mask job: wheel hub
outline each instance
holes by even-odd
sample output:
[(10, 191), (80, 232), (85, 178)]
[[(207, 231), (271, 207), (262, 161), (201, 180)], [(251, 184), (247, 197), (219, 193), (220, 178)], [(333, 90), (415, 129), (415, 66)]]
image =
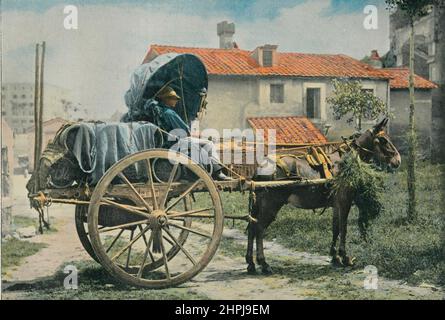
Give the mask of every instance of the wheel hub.
[(166, 225), (168, 221), (167, 215), (164, 210), (154, 210), (153, 213), (153, 215), (157, 224), (162, 227)]

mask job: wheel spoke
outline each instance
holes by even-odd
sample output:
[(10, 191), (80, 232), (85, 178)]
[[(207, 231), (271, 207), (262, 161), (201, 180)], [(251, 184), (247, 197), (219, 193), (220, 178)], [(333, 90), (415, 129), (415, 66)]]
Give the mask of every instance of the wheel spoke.
[(118, 175), (129, 187), (133, 192), (136, 196), (142, 203), (148, 211), (150, 213), (152, 213), (152, 210), (148, 204), (145, 200), (135, 188), (127, 178), (121, 171)]
[(142, 274), (148, 255), (150, 255), (153, 263), (154, 261), (154, 260), (150, 250), (150, 248), (153, 238), (153, 233), (151, 233), (149, 239), (147, 243), (146, 241), (146, 247), (147, 245), (143, 258), (143, 262), (142, 260), (141, 266), (138, 272), (137, 276), (139, 279), (142, 275)]
[(131, 241), (123, 248), (114, 256), (111, 259), (111, 261), (113, 261), (120, 257), (120, 256), (140, 238), (149, 228), (149, 226), (146, 226), (142, 232), (140, 233)]
[(152, 194), (153, 204), (156, 211), (158, 208), (158, 204), (157, 199), (155, 193), (153, 176), (151, 164), (150, 159), (148, 159), (146, 160), (147, 164), (147, 168), (149, 180), (151, 193)]
[(190, 193), (201, 181), (201, 179), (199, 179), (196, 181), (188, 188), (171, 204), (168, 207), (165, 211), (167, 213), (169, 212), (171, 208), (175, 206), (180, 201)]
[(139, 210), (140, 208), (134, 206), (122, 204), (118, 203), (108, 199), (102, 199), (102, 204), (105, 205), (116, 207), (123, 210), (136, 214), (137, 214), (146, 218), (150, 218), (150, 215), (145, 212)]
[(140, 221), (135, 222), (119, 225), (115, 226), (101, 229), (98, 230), (99, 233), (102, 233), (112, 231), (117, 229), (128, 228), (126, 227), (137, 226), (141, 226), (139, 225), (144, 224), (150, 221), (148, 220), (142, 220)]
[[(130, 246), (128, 250), (127, 258), (126, 263), (126, 268), (128, 269), (131, 254), (132, 246)], [(134, 234), (134, 230), (131, 230), (130, 239), (131, 242), (133, 239)]]
[[(142, 236), (146, 245), (148, 246), (148, 244), (145, 234), (145, 232)], [(153, 261), (154, 263), (154, 258), (150, 250), (149, 253), (152, 263)], [(141, 232), (143, 231), (141, 230), (143, 230), (141, 226), (139, 225), (138, 227)], [(152, 236), (149, 237), (152, 238)]]
[[(163, 259), (165, 268), (166, 274), (167, 279), (170, 280), (171, 277), (168, 266), (168, 261), (166, 255), (164, 244), (162, 238), (162, 236), (160, 240), (162, 255), (163, 255)], [(160, 231), (162, 235), (162, 228)]]
[(106, 252), (107, 253), (109, 252), (116, 242), (120, 237), (124, 231), (124, 229), (121, 229), (121, 230), (115, 238), (107, 249)]
[[(208, 211), (216, 209), (214, 207), (210, 207), (208, 208), (198, 209), (187, 211), (182, 212), (170, 211), (172, 213), (168, 215), (168, 218), (172, 218), (185, 216), (190, 217), (203, 217), (201, 216), (194, 216), (194, 214)], [(204, 216), (207, 217), (214, 217), (210, 215), (208, 216)]]
[(179, 166), (179, 162), (176, 162), (170, 174), (169, 178), (165, 192), (164, 196), (160, 203), (161, 207), (161, 209), (162, 211), (165, 207), (168, 196), (169, 190), (170, 192), (171, 185), (176, 174), (177, 170)]
[(164, 236), (162, 237), (172, 246), (174, 246), (174, 244), (171, 240)]
[(175, 243), (187, 257), (192, 263), (194, 265), (198, 264), (197, 263), (191, 255), (175, 238), (167, 228), (164, 228), (165, 231)]
[(174, 224), (169, 222), (168, 225), (181, 229), (191, 232), (196, 234), (207, 238), (212, 239), (212, 236), (206, 233), (199, 231), (186, 227), (179, 225)]

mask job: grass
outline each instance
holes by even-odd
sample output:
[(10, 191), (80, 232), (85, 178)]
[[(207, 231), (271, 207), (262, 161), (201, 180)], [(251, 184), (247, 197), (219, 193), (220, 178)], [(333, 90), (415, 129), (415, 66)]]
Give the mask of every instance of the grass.
[(27, 216), (15, 215), (12, 220), (14, 225), (16, 228), (20, 228), (32, 226), (36, 226), (37, 228), (37, 222), (35, 218), (32, 218)]
[[(15, 228), (16, 229), (28, 227), (32, 226), (36, 228), (37, 231), (39, 227), (38, 221), (38, 217), (36, 216), (35, 218), (27, 216), (18, 215), (14, 215), (12, 219), (12, 222)], [(57, 232), (57, 227), (56, 229), (52, 223), (49, 230), (45, 228), (44, 229), (44, 233), (52, 233)]]
[[(413, 284), (425, 282), (441, 285), (445, 285), (445, 267), (443, 247), (443, 226), (444, 212), (442, 208), (444, 171), (445, 167), (436, 165), (419, 166), (417, 174), (418, 188), (418, 219), (413, 222), (407, 222), (406, 203), (407, 199), (406, 178), (406, 172), (402, 171), (394, 174), (385, 174), (385, 191), (382, 197), (384, 209), (380, 216), (372, 222), (368, 233), (370, 242), (366, 243), (361, 239), (357, 221), (359, 211), (353, 207), (349, 217), (347, 244), (348, 254), (357, 258), (358, 267), (363, 267), (367, 265), (375, 265), (378, 269), (379, 274), (392, 279), (401, 279)], [(286, 205), (278, 215), (277, 219), (267, 230), (266, 239), (270, 240), (276, 238), (279, 243), (296, 250), (328, 255), (331, 239), (332, 210), (328, 209), (323, 215), (307, 210), (301, 210)], [(223, 194), (224, 209), (226, 214), (246, 214), (248, 195), (232, 194)], [(243, 222), (236, 222), (235, 227), (244, 230), (247, 224)], [(225, 225), (232, 226), (231, 221), (227, 221)]]
[(67, 275), (63, 272), (63, 268), (59, 269), (57, 273), (53, 277), (32, 283), (16, 284), (6, 290), (9, 292), (27, 292), (21, 298), (28, 299), (51, 300), (63, 300), (67, 299), (88, 300), (109, 300), (120, 299), (133, 300), (137, 299), (150, 300), (186, 300), (208, 299), (205, 295), (200, 294), (189, 288), (175, 288), (160, 290), (151, 290), (132, 287), (119, 284), (99, 265), (92, 261), (84, 261), (80, 262), (66, 263), (76, 266), (78, 273), (78, 289), (65, 289), (63, 285), (64, 280)]
[(7, 241), (2, 241), (2, 254), (1, 252), (2, 275), (6, 274), (11, 267), (18, 266), (25, 257), (33, 255), (46, 246), (45, 244), (28, 242), (16, 239), (12, 239)]
[[(274, 282), (279, 279), (286, 279), (289, 284), (296, 286), (307, 299), (323, 300), (327, 299), (342, 300), (378, 300), (397, 299), (404, 300), (413, 298), (412, 292), (405, 291), (395, 283), (390, 283), (386, 282), (385, 286), (381, 286), (379, 290), (367, 290), (363, 288), (363, 284), (364, 276), (362, 272), (353, 267), (343, 268), (334, 268), (330, 265), (318, 265), (310, 263), (304, 263), (296, 257), (272, 254), (269, 254), (267, 260), (273, 267), (273, 275), (262, 275), (258, 267), (256, 278), (262, 278), (266, 281)], [(221, 242), (219, 252), (226, 256), (236, 258), (245, 255), (245, 246), (234, 240), (229, 238), (223, 238)], [(431, 295), (424, 296), (420, 295), (416, 295), (416, 299), (440, 299), (440, 295), (433, 298)], [(237, 275), (240, 277), (247, 277), (247, 275)]]

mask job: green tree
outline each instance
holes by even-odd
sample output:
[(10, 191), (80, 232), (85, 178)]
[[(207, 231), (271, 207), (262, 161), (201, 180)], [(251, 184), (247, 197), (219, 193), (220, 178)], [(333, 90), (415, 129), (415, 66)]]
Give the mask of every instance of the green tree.
[(333, 95), (327, 98), (327, 102), (332, 106), (334, 118), (337, 120), (347, 117), (346, 121), (350, 124), (354, 124), (356, 129), (360, 132), (362, 129), (362, 120), (374, 120), (383, 114), (387, 115), (388, 114), (386, 105), (382, 100), (374, 95), (372, 91), (364, 89), (360, 81), (340, 81), (336, 79), (332, 81), (334, 89)]
[(409, 220), (413, 220), (417, 218), (416, 182), (416, 177), (415, 173), (416, 169), (416, 159), (417, 139), (415, 121), (415, 94), (414, 71), (414, 41), (415, 31), (414, 22), (419, 18), (428, 14), (431, 6), (444, 7), (444, 0), (385, 0), (388, 8), (392, 10), (396, 9), (406, 16), (409, 22), (410, 27), (409, 58), (409, 67), (410, 71), (409, 80), (410, 107), (409, 118), (408, 145), (407, 168), (408, 205), (408, 210), (407, 214)]

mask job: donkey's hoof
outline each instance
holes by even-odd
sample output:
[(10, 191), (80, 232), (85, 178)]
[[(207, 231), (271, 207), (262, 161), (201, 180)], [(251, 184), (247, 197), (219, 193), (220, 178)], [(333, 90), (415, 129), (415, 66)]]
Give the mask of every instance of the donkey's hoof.
[(355, 264), (355, 262), (356, 258), (354, 257), (345, 256), (343, 257), (342, 258), (342, 264), (345, 266), (354, 266)]
[(262, 274), (266, 275), (270, 275), (273, 274), (273, 271), (271, 267), (267, 264), (263, 265), (262, 266)]
[(342, 258), (340, 256), (336, 255), (332, 257), (331, 264), (336, 267), (340, 267), (344, 266), (343, 263)]
[(247, 268), (247, 273), (250, 275), (255, 275), (257, 274), (256, 269), (254, 264), (249, 264)]

